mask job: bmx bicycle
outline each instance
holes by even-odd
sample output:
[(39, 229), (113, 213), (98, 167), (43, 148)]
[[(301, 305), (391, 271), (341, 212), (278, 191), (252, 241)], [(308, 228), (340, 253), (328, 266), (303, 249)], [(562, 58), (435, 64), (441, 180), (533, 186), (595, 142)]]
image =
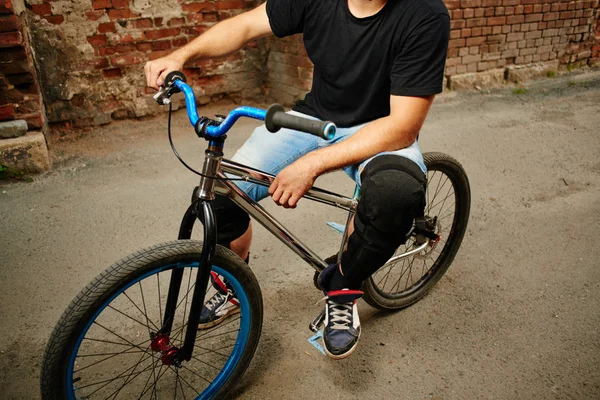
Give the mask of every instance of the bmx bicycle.
[[(195, 171), (181, 159), (173, 146), (170, 129), (171, 112), (169, 108), (169, 139), (176, 155), (185, 166), (201, 176), (200, 183), (181, 222), (178, 240), (149, 247), (125, 257), (100, 274), (79, 293), (64, 312), (52, 333), (44, 355), (41, 374), (42, 399), (114, 399), (118, 398), (159, 399), (170, 397), (185, 399), (223, 398), (238, 382), (253, 357), (261, 333), (263, 310), (261, 289), (252, 271), (242, 259), (230, 250), (216, 244), (217, 223), (210, 204), (215, 195), (227, 196), (316, 270), (315, 276), (328, 265), (270, 214), (238, 188), (232, 181), (243, 180), (266, 186), (270, 185), (275, 176), (223, 158), (222, 151), (227, 132), (241, 116), (265, 121), (266, 128), (275, 133), (280, 128), (295, 129), (328, 139), (334, 136), (336, 128), (332, 122), (311, 120), (287, 114), (280, 105), (272, 105), (268, 111), (249, 107), (237, 107), (226, 117), (198, 117), (194, 94), (182, 73), (170, 73), (155, 99), (161, 104), (170, 104), (170, 96), (179, 91), (184, 93), (188, 117), (197, 134), (208, 141), (202, 172)], [(377, 309), (394, 310), (406, 307), (421, 299), (445, 273), (458, 251), (466, 229), (470, 210), (470, 190), (468, 178), (460, 164), (450, 156), (440, 153), (424, 153), (427, 170), (426, 205), (423, 216), (416, 219), (406, 241), (389, 261), (366, 281), (364, 288), (366, 302)], [(240, 311), (219, 324), (198, 330), (202, 305), (216, 294), (228, 290), (235, 292), (236, 304), (228, 305)], [(303, 197), (348, 211), (348, 222), (355, 213), (359, 194), (348, 197), (314, 187)], [(191, 240), (192, 228), (201, 215), (203, 222), (203, 241)], [(314, 332), (324, 321), (322, 312), (309, 325)], [(347, 240), (347, 221), (337, 258), (341, 256)], [(225, 286), (214, 282), (229, 282)]]

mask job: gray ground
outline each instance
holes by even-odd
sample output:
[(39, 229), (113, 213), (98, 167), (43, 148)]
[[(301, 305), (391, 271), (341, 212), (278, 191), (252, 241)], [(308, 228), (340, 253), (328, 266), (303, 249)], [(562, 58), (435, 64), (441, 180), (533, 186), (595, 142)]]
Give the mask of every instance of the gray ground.
[[(264, 293), (265, 317), (261, 341), (254, 360), (236, 391), (238, 398), (276, 398), (541, 399), (552, 398), (579, 399), (600, 397), (600, 249), (595, 243), (600, 233), (600, 72), (535, 83), (524, 95), (507, 89), (490, 93), (448, 94), (438, 98), (420, 135), (423, 151), (445, 151), (462, 162), (470, 178), (473, 198), (469, 229), (455, 263), (429, 296), (403, 312), (385, 314), (360, 303), (363, 334), (359, 348), (349, 359), (337, 362), (321, 356), (308, 342), (307, 324), (320, 309), (313, 304), (322, 296), (312, 287), (312, 272), (300, 259), (258, 227), (251, 262)], [(89, 280), (116, 260), (141, 247), (176, 238), (180, 219), (197, 178), (180, 166), (167, 145), (164, 116), (153, 120), (121, 122), (87, 135), (78, 142), (53, 146), (59, 167), (31, 183), (7, 183), (0, 185), (0, 339), (0, 390), (4, 399), (38, 398), (38, 377), (43, 348), (52, 328), (68, 303)], [(325, 226), (325, 220), (343, 221), (341, 212), (305, 201), (295, 212), (279, 209), (267, 200), (268, 208), (319, 253), (326, 256), (337, 246), (338, 237)], [(184, 113), (176, 113), (176, 140), (186, 157), (198, 166), (203, 145), (188, 128)], [(351, 194), (353, 184), (339, 172), (320, 178), (317, 185)], [(228, 136), (229, 154), (250, 134), (253, 122), (244, 121)], [(227, 112), (230, 104), (211, 108)]]

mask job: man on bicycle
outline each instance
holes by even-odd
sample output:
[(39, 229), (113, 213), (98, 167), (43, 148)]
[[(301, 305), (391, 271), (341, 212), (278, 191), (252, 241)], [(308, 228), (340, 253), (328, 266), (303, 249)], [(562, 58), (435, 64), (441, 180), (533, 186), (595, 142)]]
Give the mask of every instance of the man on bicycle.
[[(234, 52), (251, 40), (275, 34), (278, 38), (302, 32), (307, 53), (314, 65), (313, 87), (303, 100), (297, 102), (291, 113), (305, 117), (333, 121), (339, 126), (335, 137), (329, 141), (285, 128), (274, 134), (259, 126), (232, 159), (277, 176), (269, 188), (245, 182), (236, 184), (256, 201), (269, 196), (279, 205), (293, 209), (299, 200), (312, 186), (317, 177), (327, 172), (342, 168), (361, 186), (361, 195), (348, 244), (340, 263), (331, 265), (320, 274), (319, 284), (327, 294), (326, 316), (323, 334), (326, 353), (336, 359), (347, 357), (355, 350), (361, 331), (356, 304), (363, 281), (383, 265), (406, 239), (416, 216), (422, 215), (425, 202), (425, 165), (416, 139), (436, 94), (441, 93), (449, 33), (449, 16), (442, 0), (269, 0), (257, 8), (217, 24), (193, 41), (166, 57), (146, 63), (145, 70), (148, 86), (158, 88), (170, 71), (180, 70), (189, 59), (218, 57)], [(252, 236), (249, 216), (228, 199), (219, 196), (213, 203), (219, 227), (218, 242), (247, 260)], [(224, 282), (213, 279), (213, 284), (221, 289), (203, 308), (200, 329), (216, 325), (230, 314), (238, 311), (235, 295)]]

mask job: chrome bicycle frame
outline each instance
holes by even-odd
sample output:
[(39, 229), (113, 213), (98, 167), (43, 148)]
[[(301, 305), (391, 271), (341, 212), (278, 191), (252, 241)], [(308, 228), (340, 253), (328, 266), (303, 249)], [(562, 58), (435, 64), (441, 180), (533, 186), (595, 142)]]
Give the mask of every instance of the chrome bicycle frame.
[[(321, 271), (328, 265), (318, 255), (311, 250), (261, 206), (230, 181), (221, 179), (216, 181), (214, 188), (215, 193), (229, 197), (240, 207), (316, 270)], [(276, 177), (265, 172), (222, 158), (217, 176), (221, 178), (235, 177), (253, 183), (268, 187)], [(354, 216), (358, 202), (356, 198), (351, 198), (314, 187), (302, 197), (308, 199), (340, 208), (349, 212), (348, 221)], [(340, 255), (346, 243), (348, 235), (348, 224), (347, 222), (340, 249)]]

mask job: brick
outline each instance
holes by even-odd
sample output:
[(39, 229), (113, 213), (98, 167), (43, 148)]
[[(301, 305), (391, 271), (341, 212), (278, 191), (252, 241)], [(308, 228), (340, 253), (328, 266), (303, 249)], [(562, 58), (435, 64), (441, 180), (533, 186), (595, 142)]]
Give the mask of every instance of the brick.
[(495, 16), (500, 16), (505, 15), (505, 8), (503, 7), (496, 7), (494, 13)]
[(154, 26), (157, 27), (161, 27), (163, 26), (163, 22), (164, 18), (162, 17), (156, 17), (158, 18), (154, 18)]
[(551, 21), (559, 19), (559, 13), (555, 12), (549, 12), (551, 13), (547, 13), (543, 14), (543, 21)]
[(185, 19), (183, 18), (173, 18), (169, 20), (167, 24), (170, 27), (175, 27), (180, 26), (185, 24)]
[(516, 6), (521, 4), (521, 0), (503, 0), (502, 5), (505, 6)]
[(534, 39), (541, 38), (542, 36), (542, 32), (540, 31), (530, 31), (532, 32), (527, 32), (525, 35), (525, 39)]
[(543, 32), (543, 37), (557, 36), (559, 31), (558, 29), (548, 29), (544, 31)]
[(105, 35), (94, 35), (96, 36), (91, 36), (87, 37), (87, 41), (94, 47), (98, 47), (105, 46), (107, 42), (107, 39)]
[(246, 4), (244, 0), (235, 0), (223, 1), (219, 0), (216, 4), (216, 9), (219, 10), (226, 10), (243, 9), (245, 8)]
[(43, 3), (41, 4), (32, 4), (31, 7), (32, 12), (38, 15), (43, 16), (51, 15), (52, 13), (51, 9), (51, 5), (47, 3)]
[(464, 20), (453, 20), (455, 21), (451, 21), (451, 29), (460, 29), (465, 27), (466, 25), (466, 21)]
[(98, 32), (101, 33), (106, 33), (110, 32), (112, 33), (116, 32), (116, 30), (114, 22), (108, 22), (106, 23), (100, 23), (98, 27)]
[(16, 121), (4, 122), (0, 123), (0, 139), (6, 139), (18, 137), (23, 136), (27, 132), (28, 128), (26, 121), (22, 120), (18, 120)]
[(214, 3), (202, 2), (200, 3), (196, 3), (182, 4), (182, 9), (184, 12), (191, 13), (197, 13), (202, 12), (215, 11), (216, 7)]
[(474, 16), (474, 10), (472, 9), (464, 9), (463, 12), (463, 18), (468, 19), (473, 18)]
[(463, 8), (470, 8), (481, 7), (482, 0), (460, 0), (460, 7)]
[(491, 26), (498, 25), (502, 25), (506, 23), (506, 17), (502, 16), (503, 17), (491, 17), (487, 19), (487, 25)]
[(460, 1), (458, 0), (445, 0), (444, 2), (448, 10), (453, 10), (459, 7), (460, 3)]
[(147, 52), (152, 50), (152, 44), (150, 43), (139, 43), (136, 45), (136, 49), (139, 51), (143, 52)]
[(9, 63), (0, 63), (0, 72), (6, 76), (10, 75), (21, 74), (31, 72), (31, 68), (28, 63), (26, 59), (16, 60)]
[(138, 29), (152, 28), (153, 24), (152, 19), (148, 18), (142, 18), (144, 19), (140, 19), (128, 21), (128, 26), (130, 25)]
[(112, 6), (111, 0), (92, 0), (92, 8), (97, 10), (98, 9), (102, 9), (111, 8)]
[(112, 7), (116, 9), (120, 9), (129, 8), (129, 4), (130, 0), (112, 0)]
[(483, 16), (488, 17), (493, 17), (495, 14), (495, 9), (492, 7), (491, 7), (483, 9), (485, 10)]
[(203, 22), (204, 22), (204, 15), (201, 13), (194, 13), (186, 16), (186, 19), (189, 24), (199, 24)]
[(63, 23), (64, 21), (64, 16), (60, 15), (54, 15), (52, 16), (44, 16), (43, 18), (49, 22), (50, 23), (55, 25), (59, 25)]
[(525, 16), (523, 15), (516, 15), (512, 16), (508, 16), (507, 19), (506, 23), (511, 25), (514, 24), (523, 23), (525, 19)]
[(462, 47), (465, 46), (465, 39), (452, 39), (454, 40), (449, 40), (449, 44), (448, 47), (449, 49), (454, 48)]
[(475, 54), (477, 55), (470, 55), (462, 57), (462, 63), (465, 64), (475, 63), (480, 61), (481, 59), (481, 55), (479, 54)]
[(17, 46), (23, 44), (21, 33), (17, 31), (18, 32), (8, 32), (0, 33), (0, 48), (4, 48)]
[(484, 36), (480, 36), (482, 37), (471, 37), (467, 39), (466, 40), (466, 46), (474, 46), (482, 44), (486, 42), (486, 37)]
[(99, 19), (103, 16), (105, 15), (105, 11), (101, 10), (97, 10), (93, 11), (90, 11), (86, 12), (86, 16), (88, 20), (93, 21), (95, 21)]
[(0, 0), (0, 14), (13, 14), (13, 8), (11, 0)]
[(14, 105), (10, 104), (8, 105), (4, 105), (0, 106), (0, 121), (13, 120), (14, 120), (15, 116), (15, 110)]
[(511, 33), (507, 35), (507, 41), (510, 42), (515, 41), (519, 41), (524, 39), (525, 34), (521, 32), (517, 32), (519, 33)]
[(524, 13), (524, 6), (520, 5), (516, 5), (518, 6), (515, 6), (514, 14), (516, 15), (520, 15)]
[(111, 20), (116, 20), (129, 19), (138, 17), (139, 16), (131, 11), (132, 10), (126, 9), (111, 9), (109, 10), (108, 11), (108, 15)]
[(175, 48), (183, 46), (189, 42), (190, 41), (186, 38), (176, 38), (178, 39), (173, 39), (172, 44), (173, 48)]
[(461, 30), (461, 37), (466, 38), (471, 37), (472, 35), (472, 29), (470, 28), (466, 28)]
[(478, 46), (470, 46), (472, 47), (468, 47), (469, 53), (469, 55), (474, 55), (479, 54), (480, 50), (480, 47)]
[(519, 55), (522, 56), (530, 55), (535, 54), (536, 54), (537, 50), (536, 48), (524, 48), (519, 51)]
[(526, 23), (533, 22), (537, 22), (542, 21), (543, 17), (543, 14), (530, 14), (525, 16), (525, 21)]
[(479, 18), (483, 17), (485, 13), (485, 9), (481, 8), (477, 8), (475, 9), (474, 10), (474, 16), (475, 18)]
[(485, 26), (487, 21), (486, 22), (486, 18), (474, 18), (466, 21), (466, 27), (472, 27)]
[(504, 35), (494, 35), (492, 36), (488, 36), (486, 42), (488, 44), (498, 44), (505, 43), (506, 39), (506, 36)]
[(504, 25), (502, 28), (502, 34), (507, 34), (511, 32), (511, 26), (509, 25)]
[(14, 15), (9, 16), (5, 17), (0, 17), (0, 32), (4, 32), (15, 31), (19, 29), (20, 25), (18, 18)]
[(167, 29), (163, 29), (147, 31), (143, 32), (148, 40), (153, 40), (165, 38), (179, 35), (181, 33), (181, 29), (179, 28), (171, 28)]
[(103, 70), (103, 75), (105, 79), (116, 79), (121, 77), (122, 75), (120, 68), (110, 68), (112, 69), (107, 69)]
[(159, 50), (167, 50), (171, 48), (171, 42), (168, 40), (165, 40), (161, 41), (156, 41), (152, 42), (152, 50), (156, 51)]
[(501, 57), (504, 58), (509, 58), (518, 56), (519, 51), (517, 50), (519, 49), (510, 49), (502, 52)]
[(171, 52), (168, 50), (164, 50), (162, 51), (153, 51), (148, 57), (148, 59), (152, 61), (153, 60), (167, 56)]
[(497, 7), (502, 5), (503, 1), (501, 0), (482, 0), (482, 6), (485, 7)]
[(461, 30), (459, 29), (455, 29), (457, 30), (451, 30), (450, 33), (450, 39), (456, 39), (461, 37)]

